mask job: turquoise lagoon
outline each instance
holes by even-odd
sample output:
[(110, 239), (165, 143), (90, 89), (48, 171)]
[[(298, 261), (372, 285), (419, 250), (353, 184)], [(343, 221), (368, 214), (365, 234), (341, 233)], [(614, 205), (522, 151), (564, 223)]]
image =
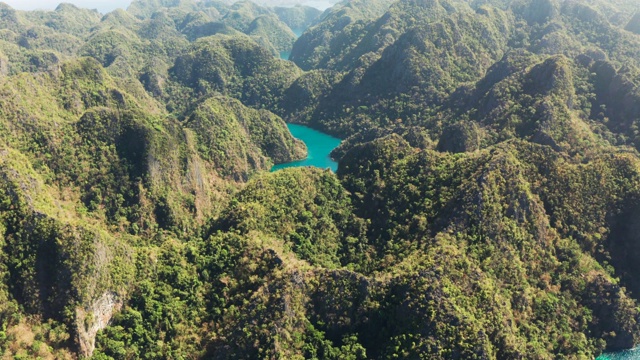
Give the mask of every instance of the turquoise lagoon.
[(306, 145), (308, 149), (308, 156), (306, 159), (282, 164), (275, 165), (270, 171), (274, 171), (285, 168), (311, 166), (321, 168), (329, 168), (336, 173), (338, 165), (337, 162), (330, 158), (330, 153), (341, 143), (340, 139), (333, 137), (329, 135), (302, 125), (292, 124), (286, 124), (294, 137), (303, 141)]

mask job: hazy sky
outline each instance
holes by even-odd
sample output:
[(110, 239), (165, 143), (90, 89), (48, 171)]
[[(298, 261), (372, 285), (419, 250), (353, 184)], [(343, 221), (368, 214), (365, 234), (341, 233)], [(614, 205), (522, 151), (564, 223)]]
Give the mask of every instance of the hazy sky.
[[(16, 9), (23, 10), (46, 9), (52, 10), (56, 8), (59, 3), (63, 2), (72, 3), (82, 8), (97, 9), (103, 14), (111, 11), (117, 8), (127, 9), (132, 0), (0, 0), (0, 2), (4, 2)], [(303, 4), (315, 7), (323, 10), (338, 2), (340, 0), (254, 0), (254, 2), (265, 5), (276, 6), (292, 6), (295, 4)]]
[(117, 8), (121, 8), (126, 9), (131, 2), (131, 0), (0, 0), (2, 2), (4, 2), (16, 9), (24, 10), (43, 9), (55, 9), (60, 2), (72, 3), (79, 7), (93, 9), (97, 9), (102, 13), (106, 13)]

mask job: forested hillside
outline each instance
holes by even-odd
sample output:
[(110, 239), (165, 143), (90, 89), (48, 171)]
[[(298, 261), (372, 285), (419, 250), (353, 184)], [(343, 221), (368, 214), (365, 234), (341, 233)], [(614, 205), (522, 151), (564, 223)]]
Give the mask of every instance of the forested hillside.
[[(0, 353), (3, 358), (90, 359), (395, 359), (592, 359), (604, 352), (631, 348), (640, 343), (640, 81), (640, 4), (632, 0), (346, 0), (323, 12), (305, 6), (269, 8), (247, 1), (135, 0), (128, 9), (104, 14), (63, 3), (54, 11), (18, 11), (0, 2)], [(297, 168), (269, 172), (272, 166), (306, 157), (305, 144), (291, 136), (285, 122), (304, 124), (345, 139), (332, 155), (340, 162), (337, 174), (325, 169)], [(280, 52), (291, 52), (290, 61), (279, 59)]]

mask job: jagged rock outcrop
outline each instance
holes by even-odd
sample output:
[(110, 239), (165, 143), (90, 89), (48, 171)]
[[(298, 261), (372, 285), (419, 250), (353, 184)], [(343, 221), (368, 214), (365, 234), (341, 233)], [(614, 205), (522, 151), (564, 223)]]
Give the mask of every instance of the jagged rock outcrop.
[(76, 309), (77, 340), (79, 347), (81, 356), (87, 357), (91, 357), (95, 349), (95, 338), (98, 332), (104, 329), (108, 326), (113, 315), (122, 309), (123, 299), (115, 293), (111, 292), (107, 292), (86, 307), (80, 307)]

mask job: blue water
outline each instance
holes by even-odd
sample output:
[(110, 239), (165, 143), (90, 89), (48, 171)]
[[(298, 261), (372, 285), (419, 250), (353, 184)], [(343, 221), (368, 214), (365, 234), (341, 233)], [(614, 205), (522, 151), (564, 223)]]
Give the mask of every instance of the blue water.
[(598, 357), (596, 360), (633, 360), (640, 359), (640, 346), (639, 348), (613, 353), (604, 354)]
[(282, 51), (284, 52), (280, 52), (280, 58), (285, 60), (289, 60), (289, 59), (291, 52), (292, 51)]
[[(280, 52), (280, 58), (285, 60), (289, 60), (291, 52), (291, 50), (287, 51), (284, 51)], [(299, 29), (292, 29), (293, 33), (295, 34), (296, 38), (298, 38), (302, 35), (305, 30), (306, 29), (297, 28)]]
[(273, 171), (290, 167), (296, 167), (311, 166), (321, 168), (330, 168), (333, 172), (337, 171), (338, 164), (330, 158), (329, 154), (341, 143), (340, 139), (331, 136), (305, 126), (294, 124), (288, 124), (287, 126), (294, 137), (301, 140), (307, 145), (308, 151), (308, 155), (307, 159), (276, 165), (270, 170)]

